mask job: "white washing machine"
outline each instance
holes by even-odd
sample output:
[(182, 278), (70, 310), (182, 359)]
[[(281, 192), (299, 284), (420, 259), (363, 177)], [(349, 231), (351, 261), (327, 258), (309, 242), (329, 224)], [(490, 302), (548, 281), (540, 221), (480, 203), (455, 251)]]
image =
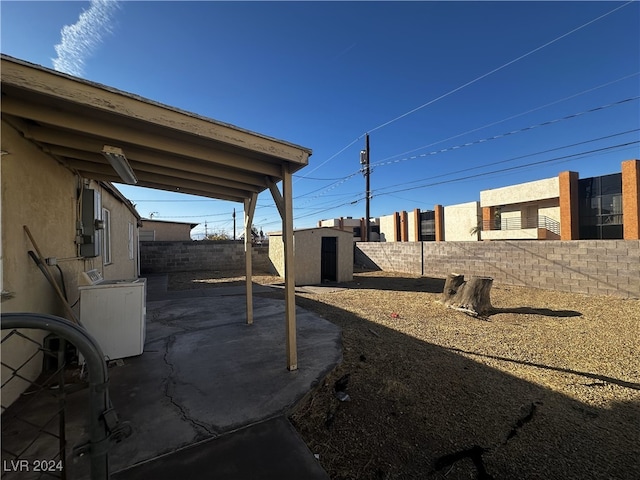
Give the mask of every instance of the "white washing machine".
[(83, 274), (86, 285), (79, 287), (79, 295), (80, 321), (82, 325), (99, 343), (107, 361), (139, 355), (143, 353), (146, 331), (146, 278), (126, 280), (104, 280), (98, 270), (91, 270)]

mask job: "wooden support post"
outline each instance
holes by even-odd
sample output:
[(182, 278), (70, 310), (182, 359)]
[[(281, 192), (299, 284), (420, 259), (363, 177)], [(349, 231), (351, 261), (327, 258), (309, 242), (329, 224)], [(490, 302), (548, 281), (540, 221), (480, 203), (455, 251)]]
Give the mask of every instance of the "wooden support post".
[(257, 201), (257, 193), (252, 193), (251, 197), (244, 200), (244, 240), (245, 262), (246, 294), (246, 318), (247, 324), (253, 324), (253, 310), (252, 287), (252, 232), (251, 230), (253, 218)]
[(283, 227), (284, 252), (285, 260), (285, 301), (286, 335), (287, 367), (289, 371), (297, 370), (297, 350), (295, 300), (295, 276), (294, 253), (293, 217), (292, 176), (289, 164), (285, 163), (283, 166), (283, 202), (284, 206)]

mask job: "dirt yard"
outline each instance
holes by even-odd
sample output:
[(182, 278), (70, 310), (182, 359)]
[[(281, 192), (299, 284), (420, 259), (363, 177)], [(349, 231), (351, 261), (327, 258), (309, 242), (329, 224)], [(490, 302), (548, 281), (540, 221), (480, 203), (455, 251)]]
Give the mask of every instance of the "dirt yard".
[[(291, 414), (291, 420), (332, 479), (502, 479), (507, 480), (640, 479), (640, 301), (612, 297), (579, 295), (495, 284), (490, 295), (496, 312), (485, 319), (476, 319), (438, 304), (444, 280), (379, 272), (361, 272), (349, 284), (297, 294), (297, 305), (314, 311), (343, 328), (344, 362)], [(206, 272), (170, 275), (170, 288), (195, 288), (239, 284), (243, 277), (231, 278)], [(257, 275), (257, 283), (275, 283), (281, 279)], [(281, 289), (269, 296), (282, 297)]]

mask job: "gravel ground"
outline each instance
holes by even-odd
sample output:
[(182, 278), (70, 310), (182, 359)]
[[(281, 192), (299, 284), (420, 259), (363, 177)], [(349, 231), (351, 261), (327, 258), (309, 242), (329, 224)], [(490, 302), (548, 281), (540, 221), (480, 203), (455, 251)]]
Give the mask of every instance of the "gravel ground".
[[(296, 295), (298, 305), (314, 311), (340, 326), (343, 332), (344, 362), (292, 413), (291, 420), (332, 479), (588, 479), (640, 479), (640, 301), (606, 296), (589, 296), (494, 284), (490, 297), (496, 312), (483, 320), (444, 307), (438, 300), (444, 280), (382, 272), (361, 272), (343, 289), (320, 289)], [(229, 285), (244, 279), (201, 272), (170, 276), (170, 288), (193, 288)], [(262, 274), (253, 279), (258, 283), (274, 283), (282, 280)], [(336, 398), (348, 394), (348, 402)]]

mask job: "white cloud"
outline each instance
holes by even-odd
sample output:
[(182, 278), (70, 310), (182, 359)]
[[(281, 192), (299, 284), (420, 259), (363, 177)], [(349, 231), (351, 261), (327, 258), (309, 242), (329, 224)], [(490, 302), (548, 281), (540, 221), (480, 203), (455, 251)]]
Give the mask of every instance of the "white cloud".
[(61, 43), (54, 46), (58, 57), (53, 60), (53, 65), (55, 70), (77, 76), (82, 76), (85, 62), (100, 44), (105, 36), (111, 33), (113, 24), (112, 19), (119, 6), (119, 0), (91, 0), (89, 9), (82, 12), (77, 22), (72, 25), (65, 25), (61, 31)]

